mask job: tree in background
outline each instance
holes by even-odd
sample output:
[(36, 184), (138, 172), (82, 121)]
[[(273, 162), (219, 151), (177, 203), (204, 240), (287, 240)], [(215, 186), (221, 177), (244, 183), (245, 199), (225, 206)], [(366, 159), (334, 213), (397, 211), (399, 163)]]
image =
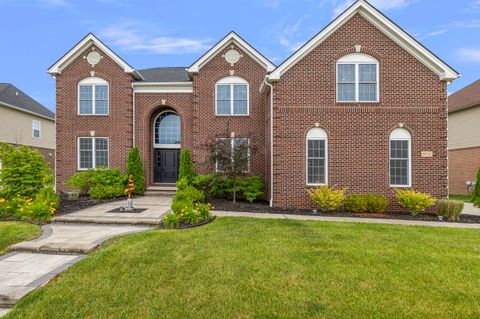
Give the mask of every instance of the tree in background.
[(473, 188), (471, 199), (472, 197), (472, 201), (476, 207), (480, 207), (480, 167), (477, 173), (477, 180), (474, 189)]
[(181, 151), (180, 164), (178, 180), (180, 180), (184, 177), (187, 181), (189, 186), (192, 184), (194, 180), (196, 175), (191, 158), (191, 154), (189, 149), (184, 149)]
[(0, 197), (7, 198), (11, 198), (17, 196), (32, 198), (44, 187), (53, 184), (53, 176), (49, 167), (45, 162), (43, 155), (37, 150), (24, 146), (16, 148), (9, 144), (0, 142), (0, 160), (2, 163), (2, 168), (0, 171)]
[(130, 150), (127, 161), (126, 173), (127, 177), (131, 175), (135, 183), (135, 188), (132, 193), (136, 195), (142, 195), (145, 190), (145, 180), (143, 163), (138, 148), (135, 147)]

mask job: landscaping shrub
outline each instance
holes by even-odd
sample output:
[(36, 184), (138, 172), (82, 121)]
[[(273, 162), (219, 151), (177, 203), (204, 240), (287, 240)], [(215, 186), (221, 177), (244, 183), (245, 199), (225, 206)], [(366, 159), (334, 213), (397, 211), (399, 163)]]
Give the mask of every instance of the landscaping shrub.
[(54, 209), (53, 213), (55, 212), (58, 207), (60, 203), (60, 199), (59, 197), (55, 192), (53, 186), (48, 186), (41, 189), (36, 196), (35, 201), (35, 202), (39, 203), (43, 203), (46, 204), (49, 208), (53, 208)]
[(201, 190), (205, 193), (207, 197), (222, 198), (231, 198), (233, 195), (233, 190), (236, 186), (236, 191), (246, 200), (252, 202), (264, 195), (264, 186), (260, 176), (248, 176), (238, 177), (236, 183), (234, 183), (233, 178), (226, 177), (220, 174), (209, 174), (205, 175), (199, 175), (195, 177), (193, 184), (196, 188)]
[(396, 197), (399, 203), (400, 204), (407, 209), (408, 209), (412, 216), (415, 216), (425, 211), (425, 209), (435, 204), (436, 200), (431, 195), (419, 192), (417, 192), (412, 189), (396, 189)]
[(167, 227), (172, 228), (178, 227), (180, 223), (180, 216), (174, 213), (171, 213), (167, 215), (164, 218), (163, 222)]
[(13, 218), (27, 220), (44, 222), (49, 221), (52, 215), (54, 215), (59, 205), (59, 198), (55, 193), (52, 186), (48, 186), (39, 191), (35, 200), (19, 196), (10, 199), (0, 198), (0, 218)]
[(330, 187), (328, 186), (321, 186), (316, 188), (310, 189), (306, 189), (308, 194), (313, 203), (323, 212), (335, 210), (339, 208), (343, 203), (345, 199), (345, 193), (347, 190), (346, 188), (342, 189), (335, 189), (335, 186)]
[(239, 184), (240, 184), (240, 191), (242, 195), (247, 201), (252, 202), (256, 199), (262, 196), (265, 193), (263, 192), (264, 186), (262, 180), (260, 176), (247, 176), (249, 177), (244, 177)]
[(53, 179), (50, 170), (43, 157), (38, 150), (32, 149), (26, 146), (21, 146), (17, 149), (11, 145), (0, 142), (0, 159), (2, 162), (2, 168), (0, 171), (0, 197), (8, 199), (16, 196), (33, 198), (41, 188), (48, 184), (52, 183)]
[(374, 194), (369, 194), (363, 195), (353, 194), (348, 196), (345, 202), (345, 209), (352, 212), (357, 213), (384, 213), (389, 204), (389, 200), (382, 195)]
[(461, 212), (463, 211), (464, 206), (464, 202), (460, 201), (451, 200), (445, 199), (443, 199), (438, 201), (437, 208), (437, 213), (439, 216), (443, 216), (447, 218), (452, 221), (456, 221), (460, 219)]
[(477, 178), (476, 183), (471, 195), (472, 201), (475, 207), (480, 207), (480, 167), (477, 173)]
[(135, 183), (135, 188), (131, 194), (138, 195), (142, 195), (145, 191), (145, 179), (143, 163), (138, 148), (135, 147), (130, 150), (127, 161), (126, 170), (126, 177), (131, 175)]
[(96, 199), (103, 199), (119, 197), (124, 195), (124, 190), (128, 181), (128, 177), (122, 173), (118, 168), (104, 168), (100, 167), (91, 170), (75, 173), (70, 179), (66, 181), (66, 184), (79, 190), (83, 194), (87, 194)]
[(189, 149), (185, 149), (181, 151), (180, 162), (179, 173), (179, 177), (178, 175), (179, 180), (185, 178), (190, 186), (194, 181), (196, 176), (192, 161), (191, 160), (191, 156), (190, 151)]

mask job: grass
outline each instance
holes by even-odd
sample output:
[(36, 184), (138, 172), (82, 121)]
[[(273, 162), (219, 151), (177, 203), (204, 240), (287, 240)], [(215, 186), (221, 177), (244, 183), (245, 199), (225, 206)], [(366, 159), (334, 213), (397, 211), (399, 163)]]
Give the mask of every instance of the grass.
[(287, 220), (236, 218), (221, 218), (206, 226), (182, 231), (158, 230), (132, 235), (114, 240), (62, 274), (56, 281), (30, 294), (20, 302), (5, 318), (374, 318), (471, 318), (480, 317), (480, 232), (474, 230), (387, 225), (313, 222)]
[(0, 255), (1, 255), (8, 251), (9, 247), (14, 244), (20, 242), (27, 240), (33, 239), (41, 234), (41, 228), (38, 226), (33, 224), (18, 222), (0, 222)]
[(449, 199), (453, 200), (464, 201), (462, 202), (467, 202), (471, 203), (471, 196), (469, 195), (454, 195), (450, 194), (449, 197)]

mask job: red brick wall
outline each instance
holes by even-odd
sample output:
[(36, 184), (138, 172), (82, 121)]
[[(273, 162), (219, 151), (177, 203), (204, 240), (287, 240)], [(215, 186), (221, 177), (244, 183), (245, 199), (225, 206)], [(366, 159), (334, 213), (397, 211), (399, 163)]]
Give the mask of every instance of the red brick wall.
[(476, 148), (471, 148), (451, 150), (448, 151), (449, 171), (449, 194), (468, 195), (468, 188), (466, 184), (467, 181), (476, 181), (476, 176), (477, 172), (480, 167), (480, 147), (474, 147)]
[[(56, 76), (56, 139), (57, 143), (56, 154), (57, 172), (56, 170), (57, 191), (64, 191), (68, 189), (63, 182), (77, 171), (77, 137), (90, 137), (90, 131), (95, 131), (95, 137), (109, 137), (109, 161), (110, 167), (117, 167), (124, 170), (128, 153), (132, 145), (132, 89), (131, 84), (133, 77), (125, 73), (121, 67), (100, 50), (96, 48), (104, 58), (93, 68), (83, 57), (92, 49), (89, 48), (64, 69), (61, 74)], [(82, 80), (91, 76), (91, 71), (96, 71), (94, 76), (106, 80), (109, 84), (109, 116), (77, 116), (77, 97), (78, 83)]]
[[(446, 84), (440, 81), (438, 76), (409, 54), (361, 16), (357, 14), (327, 39), (284, 74), (280, 81), (274, 84), (274, 165), (274, 205), (280, 207), (313, 207), (306, 194), (306, 145), (305, 138), (308, 130), (317, 123), (328, 132), (328, 170), (329, 184), (349, 188), (350, 192), (363, 193), (373, 192), (385, 194), (394, 202), (394, 190), (389, 187), (389, 133), (402, 122), (412, 135), (412, 187), (418, 190), (429, 193), (437, 197), (445, 197), (447, 193), (446, 110)], [(370, 54), (379, 60), (380, 76), (380, 103), (336, 103), (336, 60), (346, 54), (353, 53), (355, 45), (362, 45), (362, 52)], [(434, 158), (421, 158), (421, 151), (434, 151)], [(389, 209), (399, 209), (395, 204)]]
[[(243, 56), (233, 67), (221, 56), (232, 47), (229, 46), (220, 52), (205, 65), (200, 70), (194, 77), (192, 126), (191, 127), (193, 139), (192, 148), (193, 160), (197, 163), (198, 171), (203, 172), (212, 171), (213, 167), (206, 165), (207, 153), (204, 146), (212, 138), (224, 136), (229, 136), (229, 132), (235, 132), (235, 136), (239, 138), (253, 136), (255, 143), (259, 148), (257, 152), (251, 156), (251, 174), (264, 176), (264, 155), (265, 99), (259, 92), (260, 86), (266, 74), (266, 70), (247, 54), (238, 47), (234, 46)], [(249, 82), (249, 91), (250, 111), (249, 116), (215, 116), (215, 84), (218, 80), (231, 75), (231, 71), (237, 76), (242, 78)]]

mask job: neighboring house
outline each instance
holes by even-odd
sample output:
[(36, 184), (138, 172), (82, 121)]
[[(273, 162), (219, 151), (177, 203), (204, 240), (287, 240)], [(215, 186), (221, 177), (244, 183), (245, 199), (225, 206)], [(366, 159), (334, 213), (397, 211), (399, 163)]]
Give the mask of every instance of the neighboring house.
[(396, 187), (411, 187), (440, 198), (447, 197), (447, 84), (460, 75), (368, 3), (362, 0), (355, 3), (280, 65), (276, 66), (238, 35), (231, 32), (187, 68), (158, 68), (135, 70), (92, 34), (86, 36), (48, 70), (56, 78), (57, 94), (57, 186), (59, 190), (68, 190), (63, 182), (76, 172), (101, 165), (124, 168), (129, 150), (133, 145), (139, 148), (144, 161), (147, 186), (176, 182), (180, 148), (189, 148), (198, 173), (215, 171), (213, 165), (205, 165), (208, 154), (204, 146), (209, 141), (220, 138), (231, 138), (233, 143), (246, 142), (253, 138), (263, 146), (260, 152), (251, 153), (249, 172), (262, 176), (266, 186), (266, 197), (274, 207), (312, 207), (305, 190), (318, 185), (337, 185), (358, 193), (382, 193), (393, 201)]
[(0, 141), (9, 143), (16, 146), (21, 145), (25, 145), (39, 150), (53, 169), (55, 161), (55, 114), (13, 85), (8, 83), (0, 83)]
[(448, 125), (449, 190), (450, 194), (458, 194), (467, 195), (475, 182), (477, 172), (480, 167), (480, 80), (471, 84), (451, 95), (448, 99), (448, 110), (449, 114)]

